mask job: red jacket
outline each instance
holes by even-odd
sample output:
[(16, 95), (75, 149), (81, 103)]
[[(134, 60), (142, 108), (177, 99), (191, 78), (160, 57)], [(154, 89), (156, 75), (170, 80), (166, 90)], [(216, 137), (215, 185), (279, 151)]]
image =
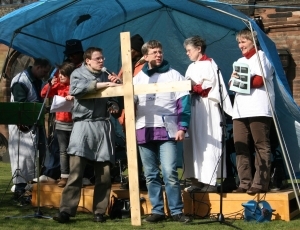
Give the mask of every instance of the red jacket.
[[(68, 95), (69, 95), (69, 89), (70, 85), (65, 85), (58, 82), (51, 87), (49, 91), (48, 98), (51, 98), (57, 95), (64, 97)], [(66, 122), (72, 122), (72, 113), (68, 112), (56, 112), (56, 119), (57, 121)], [(49, 86), (49, 84), (46, 84), (43, 88), (41, 92), (41, 97), (45, 97), (47, 93)]]

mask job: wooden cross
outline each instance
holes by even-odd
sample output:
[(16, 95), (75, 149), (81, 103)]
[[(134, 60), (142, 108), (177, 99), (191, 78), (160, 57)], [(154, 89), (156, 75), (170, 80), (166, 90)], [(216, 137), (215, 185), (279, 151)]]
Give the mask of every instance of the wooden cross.
[(126, 141), (129, 182), (131, 214), (131, 224), (137, 226), (141, 226), (140, 194), (139, 193), (138, 167), (137, 160), (137, 148), (135, 124), (134, 95), (163, 92), (187, 91), (191, 90), (191, 81), (185, 81), (166, 83), (159, 83), (135, 85), (132, 84), (132, 63), (131, 54), (130, 33), (126, 32), (120, 33), (123, 77), (123, 85), (107, 88), (99, 90), (95, 93), (86, 95), (84, 99), (93, 98), (123, 96), (124, 96), (125, 117), (126, 133)]

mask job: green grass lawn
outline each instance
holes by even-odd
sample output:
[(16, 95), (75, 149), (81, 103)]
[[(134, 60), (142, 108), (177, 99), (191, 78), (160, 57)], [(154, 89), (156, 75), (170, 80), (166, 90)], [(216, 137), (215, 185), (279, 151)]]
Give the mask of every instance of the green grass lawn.
[[(95, 223), (92, 221), (93, 213), (78, 213), (76, 217), (71, 219), (71, 222), (67, 224), (61, 224), (57, 223), (51, 219), (33, 217), (37, 210), (38, 209), (30, 206), (32, 205), (20, 206), (11, 200), (12, 194), (10, 191), (11, 185), (10, 185), (6, 194), (5, 191), (11, 179), (10, 164), (6, 163), (0, 162), (0, 167), (1, 171), (0, 176), (0, 230), (30, 230), (53, 229), (67, 230), (68, 229), (99, 229), (97, 228), (119, 230), (128, 229), (150, 229), (148, 230), (165, 229), (180, 230), (199, 229), (203, 230), (207, 229), (211, 230), (218, 229), (235, 229), (231, 226), (228, 226), (217, 221), (216, 223), (206, 223), (209, 219), (202, 220), (196, 218), (191, 224), (184, 224), (168, 221), (156, 224), (151, 224), (142, 222), (142, 226), (131, 226), (131, 219), (109, 220), (105, 223)], [(288, 222), (284, 221), (274, 220), (266, 223), (246, 222), (238, 217), (240, 219), (226, 219), (227, 222), (232, 224), (235, 227), (242, 229), (268, 230), (279, 229), (284, 229), (293, 230), (300, 229), (300, 217), (298, 216), (293, 220)], [(51, 217), (57, 213), (57, 209), (46, 207), (41, 207), (40, 210), (45, 217)], [(18, 217), (16, 218), (5, 218), (7, 217)], [(198, 224), (202, 222), (205, 222), (204, 224)]]

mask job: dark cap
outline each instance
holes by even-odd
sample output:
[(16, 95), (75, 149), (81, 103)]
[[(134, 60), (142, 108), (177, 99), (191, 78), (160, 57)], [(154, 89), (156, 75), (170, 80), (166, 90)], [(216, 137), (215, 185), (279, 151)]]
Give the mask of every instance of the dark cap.
[(141, 52), (141, 49), (144, 43), (144, 41), (142, 37), (138, 34), (134, 35), (131, 38), (131, 48), (135, 50), (136, 51)]
[(75, 39), (71, 39), (69, 40), (68, 41), (67, 39), (64, 53), (67, 57), (68, 56), (71, 54), (77, 53), (80, 52), (84, 52), (83, 49), (82, 45), (80, 40)]

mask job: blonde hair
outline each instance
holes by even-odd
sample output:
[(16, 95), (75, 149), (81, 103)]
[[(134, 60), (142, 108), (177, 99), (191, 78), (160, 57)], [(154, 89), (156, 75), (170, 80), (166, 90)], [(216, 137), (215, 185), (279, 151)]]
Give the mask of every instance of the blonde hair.
[(240, 38), (244, 38), (248, 40), (252, 41), (252, 42), (257, 44), (258, 42), (257, 38), (257, 34), (256, 31), (253, 31), (253, 37), (251, 31), (248, 29), (244, 29), (240, 31), (236, 34), (236, 40), (237, 42)]

